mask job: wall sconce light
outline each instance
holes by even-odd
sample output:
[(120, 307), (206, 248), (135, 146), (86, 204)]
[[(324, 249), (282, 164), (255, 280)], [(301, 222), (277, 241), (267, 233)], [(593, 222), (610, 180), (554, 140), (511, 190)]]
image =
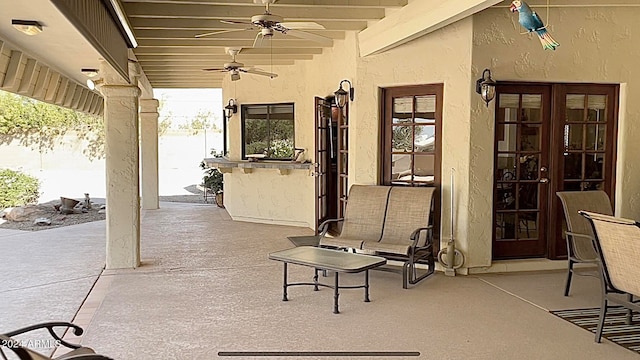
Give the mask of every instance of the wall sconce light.
[[(349, 96), (349, 100), (352, 101), (354, 100), (354, 89), (350, 81), (345, 79), (340, 82), (339, 89), (334, 92), (335, 96), (335, 101), (337, 106), (342, 109), (346, 105), (347, 101), (347, 95)], [(345, 91), (342, 86), (342, 84), (346, 82), (348, 84), (349, 88), (349, 92)]]
[(225, 113), (227, 120), (231, 118), (235, 113), (237, 113), (238, 108), (235, 100), (233, 99), (229, 99), (228, 103), (225, 107)]
[(485, 102), (487, 107), (490, 101), (494, 99), (495, 95), (496, 86), (496, 82), (491, 78), (491, 72), (489, 69), (485, 69), (482, 74), (482, 78), (478, 79), (476, 82), (476, 92), (481, 95), (482, 100)]
[(38, 21), (30, 20), (24, 20), (12, 19), (12, 26), (16, 29), (28, 35), (35, 35), (41, 33), (43, 30), (42, 25)]
[(103, 84), (104, 80), (100, 79), (95, 80), (95, 81), (91, 79), (87, 79), (86, 84), (89, 89), (93, 91), (94, 89), (95, 91), (96, 86)]
[(92, 78), (98, 75), (99, 71), (98, 69), (90, 68), (82, 68), (81, 71), (81, 73), (88, 77)]

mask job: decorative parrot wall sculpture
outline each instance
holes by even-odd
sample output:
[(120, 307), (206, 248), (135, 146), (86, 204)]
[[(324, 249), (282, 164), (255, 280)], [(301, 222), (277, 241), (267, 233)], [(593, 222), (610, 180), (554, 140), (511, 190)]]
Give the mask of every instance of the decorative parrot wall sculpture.
[(523, 1), (517, 0), (513, 0), (510, 6), (510, 12), (519, 12), (519, 24), (529, 32), (536, 32), (538, 35), (544, 49), (548, 49), (555, 50), (559, 45), (559, 43), (553, 39), (546, 29), (545, 26), (539, 16), (530, 8), (528, 4)]

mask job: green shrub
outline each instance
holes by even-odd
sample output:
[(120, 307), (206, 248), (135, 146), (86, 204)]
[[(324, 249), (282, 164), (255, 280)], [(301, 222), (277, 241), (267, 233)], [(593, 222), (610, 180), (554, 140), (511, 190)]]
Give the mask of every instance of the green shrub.
[(204, 170), (203, 182), (203, 186), (209, 189), (214, 193), (218, 193), (223, 191), (223, 174), (216, 168), (207, 168), (204, 161), (200, 163), (200, 167)]
[(39, 190), (40, 184), (37, 178), (31, 176), (20, 172), (7, 169), (2, 169), (0, 172), (0, 209), (19, 206), (36, 203), (39, 197)]

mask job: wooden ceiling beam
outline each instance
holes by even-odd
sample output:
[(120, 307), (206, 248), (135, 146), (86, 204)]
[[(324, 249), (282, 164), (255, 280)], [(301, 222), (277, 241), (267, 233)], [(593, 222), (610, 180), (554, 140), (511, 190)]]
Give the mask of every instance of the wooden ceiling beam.
[[(189, 18), (248, 21), (252, 16), (264, 13), (264, 6), (257, 4), (253, 6), (218, 5), (208, 5), (184, 3), (124, 3), (124, 10), (129, 18)], [(385, 16), (385, 8), (363, 8), (315, 6), (293, 7), (274, 7), (270, 9), (272, 13), (284, 18), (284, 22), (299, 21), (334, 20), (379, 20)]]
[[(273, 9), (283, 7), (300, 7), (313, 6), (350, 7), (367, 7), (378, 8), (401, 7), (407, 4), (408, 0), (351, 0), (347, 1), (343, 0), (279, 0), (276, 4), (272, 5)], [(218, 0), (164, 0), (160, 1), (156, 0), (121, 0), (122, 3), (156, 3), (160, 2), (164, 3), (187, 4), (216, 5), (223, 5), (246, 6), (256, 7), (255, 2), (248, 0), (226, 0), (222, 1)]]
[[(246, 26), (223, 23), (218, 20), (208, 19), (182, 18), (130, 18), (129, 20), (136, 34), (138, 29), (169, 29), (200, 30), (203, 32), (207, 31), (224, 30), (229, 30), (233, 29), (240, 30), (245, 28)], [(326, 30), (351, 31), (358, 31), (367, 27), (367, 20), (319, 20), (315, 19), (314, 21), (324, 26)]]

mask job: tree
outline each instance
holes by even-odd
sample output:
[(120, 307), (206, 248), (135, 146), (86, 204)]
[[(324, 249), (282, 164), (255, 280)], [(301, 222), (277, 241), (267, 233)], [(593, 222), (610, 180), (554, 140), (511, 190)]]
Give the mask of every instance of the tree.
[(162, 118), (159, 123), (158, 126), (158, 136), (162, 136), (166, 134), (169, 129), (171, 128), (172, 122), (170, 118), (171, 114), (170, 112), (169, 115)]
[(191, 119), (189, 123), (179, 125), (180, 129), (190, 130), (191, 135), (198, 135), (200, 131), (207, 130), (212, 130), (216, 132), (220, 132), (220, 130), (215, 123), (218, 121), (217, 116), (210, 111), (206, 110), (200, 109), (196, 115)]
[[(164, 115), (160, 120), (158, 124), (158, 136), (162, 136), (166, 134), (169, 129), (171, 128), (172, 122), (171, 118), (173, 117), (173, 113), (170, 111)], [(158, 113), (162, 113), (162, 110), (167, 99), (167, 94), (162, 94), (161, 98), (157, 101), (159, 102), (158, 109)]]
[(7, 92), (0, 91), (0, 144), (7, 144), (16, 138), (23, 145), (42, 152), (46, 152), (53, 149), (56, 143), (60, 141), (64, 135), (71, 131), (75, 131), (78, 135), (79, 139), (88, 141), (88, 145), (83, 152), (89, 159), (104, 158), (104, 123), (101, 117), (82, 113)]

